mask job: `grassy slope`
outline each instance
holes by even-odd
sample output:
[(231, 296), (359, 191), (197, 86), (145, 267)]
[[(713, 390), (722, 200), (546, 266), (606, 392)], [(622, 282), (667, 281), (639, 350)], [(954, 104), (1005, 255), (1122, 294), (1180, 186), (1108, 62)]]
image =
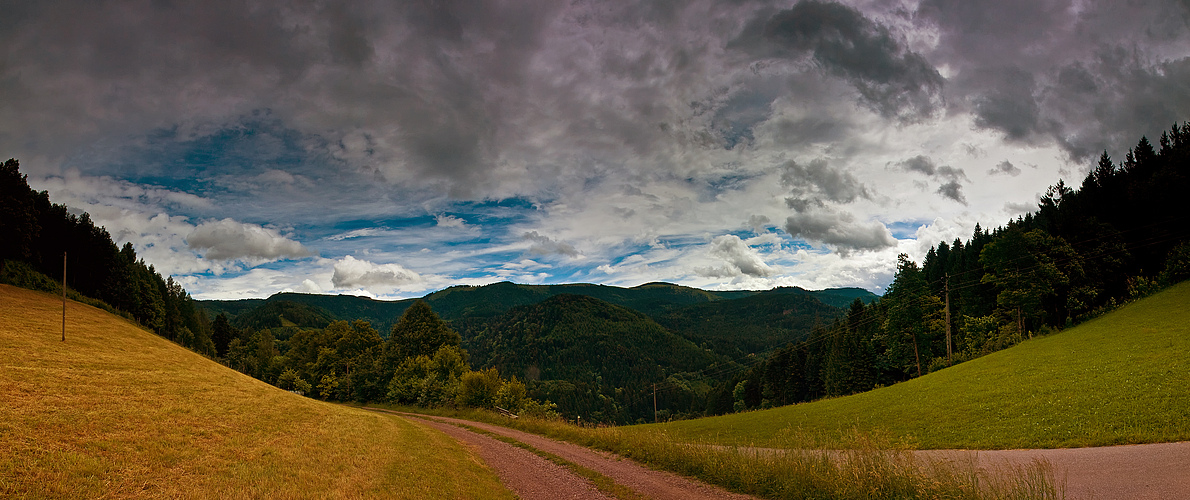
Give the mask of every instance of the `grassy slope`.
[(69, 302), (67, 342), (60, 341), (61, 303), (51, 295), (0, 285), (0, 450), (0, 496), (256, 498), (403, 497), (509, 498), (513, 497), (479, 461), (450, 438), (404, 420), (312, 400), (284, 392), (219, 365), (90, 306)]
[(804, 445), (806, 439), (829, 444), (844, 442), (851, 428), (870, 433), (889, 433), (892, 438), (923, 448), (1015, 448), (1088, 446), (1190, 440), (1190, 281), (1067, 331), (1041, 338), (910, 381), (861, 394), (763, 411), (632, 428), (638, 433), (662, 430), (674, 439), (760, 446), (788, 447)]

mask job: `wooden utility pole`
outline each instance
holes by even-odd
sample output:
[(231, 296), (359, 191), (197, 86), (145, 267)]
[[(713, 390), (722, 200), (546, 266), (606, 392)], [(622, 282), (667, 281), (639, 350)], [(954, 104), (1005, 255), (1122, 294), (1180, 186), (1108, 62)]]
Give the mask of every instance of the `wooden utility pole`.
[(657, 415), (658, 413), (657, 408), (656, 389), (656, 385), (654, 382), (653, 387), (653, 391), (654, 413), (654, 422), (657, 423), (658, 419)]
[(66, 320), (66, 278), (67, 254), (64, 250), (63, 257), (63, 265), (62, 288), (62, 334), (61, 341), (65, 342)]
[(944, 283), (945, 291), (945, 303), (946, 341), (948, 361), (948, 366), (953, 366), (952, 353), (951, 318), (949, 294), (949, 274), (946, 274)]

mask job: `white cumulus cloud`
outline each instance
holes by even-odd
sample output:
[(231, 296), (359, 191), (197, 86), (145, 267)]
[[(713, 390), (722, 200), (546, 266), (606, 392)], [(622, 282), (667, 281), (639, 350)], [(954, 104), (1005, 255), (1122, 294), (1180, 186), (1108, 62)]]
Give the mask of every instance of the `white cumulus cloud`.
[(273, 261), (283, 258), (302, 258), (313, 254), (300, 243), (281, 235), (277, 230), (256, 225), (238, 222), (230, 218), (225, 218), (221, 220), (205, 222), (196, 227), (186, 238), (187, 244), (191, 249), (202, 252), (205, 259), (216, 260)]
[(733, 235), (723, 235), (715, 238), (711, 242), (709, 252), (712, 256), (723, 260), (725, 265), (717, 267), (701, 267), (696, 269), (697, 273), (709, 277), (731, 277), (744, 275), (755, 277), (769, 277), (776, 271), (764, 261), (757, 252), (737, 236)]
[(332, 284), (337, 288), (366, 288), (375, 287), (387, 289), (392, 289), (405, 285), (420, 283), (424, 280), (419, 274), (398, 264), (378, 264), (358, 259), (348, 255), (334, 264), (334, 273), (332, 277)]
[(444, 214), (440, 214), (435, 216), (436, 223), (438, 227), (457, 228), (463, 229), (467, 227), (466, 221), (461, 218)]

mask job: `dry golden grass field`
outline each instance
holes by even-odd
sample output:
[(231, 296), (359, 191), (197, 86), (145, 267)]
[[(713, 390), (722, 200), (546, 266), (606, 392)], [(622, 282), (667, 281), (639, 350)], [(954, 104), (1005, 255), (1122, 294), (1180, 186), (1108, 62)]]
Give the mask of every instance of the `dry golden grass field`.
[(339, 498), (513, 498), (493, 474), (473, 455), (449, 437), (403, 419), (325, 403), (285, 392), (219, 365), (110, 314), (76, 302), (68, 302), (66, 341), (61, 342), (61, 301), (53, 295), (0, 285), (0, 451), (0, 497)]

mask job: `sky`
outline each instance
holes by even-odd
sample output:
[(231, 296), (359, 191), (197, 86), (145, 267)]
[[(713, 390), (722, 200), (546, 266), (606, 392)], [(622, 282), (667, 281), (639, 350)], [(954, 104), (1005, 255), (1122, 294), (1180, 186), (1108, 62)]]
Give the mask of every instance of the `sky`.
[(144, 260), (179, 281), (198, 300), (266, 297), (277, 292), (344, 293), (383, 298), (415, 297), (456, 284), (585, 282), (624, 286), (663, 281), (710, 289), (861, 287), (880, 294), (891, 281), (900, 252), (918, 261), (938, 242), (969, 238), (977, 223), (991, 229), (1035, 208), (1040, 195), (1060, 180), (1077, 186), (1104, 150), (1118, 162), (1143, 134), (1153, 139), (1190, 116), (1190, 1), (1041, 0), (674, 1), (182, 1), (0, 0), (0, 155), (19, 159), (30, 185), (107, 228), (119, 245), (130, 241)]

